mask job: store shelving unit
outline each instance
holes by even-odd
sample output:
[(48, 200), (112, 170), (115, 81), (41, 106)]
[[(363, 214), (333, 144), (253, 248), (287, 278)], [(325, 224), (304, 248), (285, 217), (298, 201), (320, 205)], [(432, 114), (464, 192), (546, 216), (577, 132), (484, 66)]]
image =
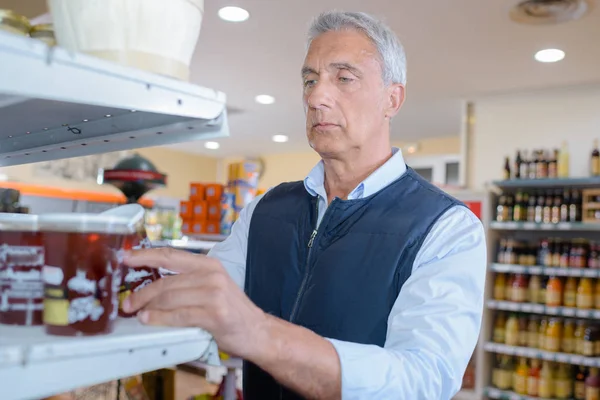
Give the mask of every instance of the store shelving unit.
[[(50, 48), (40, 41), (0, 31), (0, 151), (0, 167), (122, 150), (228, 136), (228, 130), (225, 94), (217, 91), (115, 64), (83, 54), (70, 53), (59, 47)], [(118, 319), (113, 333), (94, 337), (59, 337), (46, 335), (42, 328), (20, 328), (0, 326), (0, 399), (5, 400), (37, 398), (85, 386), (199, 359), (208, 363), (218, 363), (213, 341), (204, 330), (189, 328), (158, 328), (142, 326), (135, 320)]]
[[(591, 367), (600, 367), (600, 357), (586, 357), (580, 355), (546, 351), (540, 349), (507, 345), (491, 342), (494, 319), (497, 310), (513, 312), (595, 320), (600, 318), (600, 310), (568, 307), (551, 307), (543, 304), (493, 300), (495, 273), (504, 273), (600, 279), (600, 269), (564, 267), (547, 267), (536, 265), (502, 264), (496, 262), (496, 252), (499, 239), (503, 237), (513, 237), (519, 240), (536, 240), (545, 237), (560, 237), (568, 240), (582, 237), (594, 240), (599, 238), (600, 224), (576, 222), (544, 223), (507, 221), (503, 222), (494, 221), (492, 216), (488, 232), (488, 252), (489, 262), (484, 319), (480, 343), (486, 353), (483, 371), (485, 386), (482, 394), (490, 399), (529, 400), (534, 398), (491, 387), (491, 373), (494, 354), (503, 354)], [(600, 188), (600, 177), (591, 178), (527, 179), (500, 181), (493, 182), (494, 188), (489, 195), (490, 212), (494, 215), (498, 189), (505, 193), (515, 193), (518, 189), (533, 192), (541, 190)]]

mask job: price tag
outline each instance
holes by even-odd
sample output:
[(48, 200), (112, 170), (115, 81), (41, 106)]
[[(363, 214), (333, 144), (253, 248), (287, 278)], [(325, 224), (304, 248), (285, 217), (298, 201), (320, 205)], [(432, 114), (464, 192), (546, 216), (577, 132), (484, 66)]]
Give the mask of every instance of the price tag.
[(506, 264), (493, 264), (493, 269), (494, 271), (503, 273), (508, 272), (511, 270), (511, 266), (510, 266)]
[(533, 274), (537, 274), (538, 275), (542, 273), (542, 267), (538, 266), (531, 266), (533, 267), (529, 267), (529, 273)]
[(585, 358), (582, 356), (576, 355), (572, 355), (574, 356), (570, 356), (570, 360), (569, 362), (576, 365), (586, 365), (585, 362)]
[(569, 307), (562, 307), (562, 315), (569, 317), (571, 317), (576, 315), (576, 309)]
[(488, 389), (488, 396), (494, 398), (500, 398), (501, 394), (500, 390), (492, 388)]
[(528, 348), (517, 347), (515, 350), (515, 354), (518, 356), (526, 356), (530, 353)]
[(532, 312), (533, 308), (533, 305), (529, 303), (526, 303), (522, 305), (521, 310), (528, 313)]
[(569, 354), (562, 353), (558, 353), (556, 356), (556, 361), (562, 363), (568, 363), (571, 357)]
[(519, 303), (509, 302), (508, 305), (508, 309), (511, 311), (519, 311), (520, 307), (520, 305)]
[(577, 316), (581, 318), (587, 318), (591, 316), (592, 312), (591, 310), (579, 309), (576, 312)]
[(568, 270), (561, 268), (551, 268), (547, 269), (552, 271), (550, 271), (550, 274), (554, 274), (558, 276), (567, 276), (568, 274)]
[(511, 393), (509, 397), (510, 399), (511, 400), (521, 400), (521, 396), (518, 395), (514, 393)]
[(583, 276), (592, 278), (597, 276), (598, 274), (596, 270), (592, 269), (584, 269), (583, 272)]
[(555, 226), (553, 224), (549, 224), (544, 223), (540, 224), (540, 229), (543, 230), (553, 230)]
[(558, 307), (546, 307), (545, 311), (546, 313), (551, 315), (555, 315), (559, 314), (559, 310)]
[(544, 313), (544, 306), (540, 304), (536, 304), (532, 306), (533, 312), (538, 313)]
[(571, 230), (571, 224), (563, 222), (561, 223), (559, 223), (555, 226), (557, 226), (557, 229), (562, 230)]

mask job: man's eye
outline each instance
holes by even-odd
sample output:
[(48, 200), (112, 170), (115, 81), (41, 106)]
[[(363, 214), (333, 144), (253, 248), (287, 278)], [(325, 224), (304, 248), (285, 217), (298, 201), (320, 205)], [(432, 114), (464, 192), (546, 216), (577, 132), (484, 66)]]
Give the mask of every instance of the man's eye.
[(354, 79), (347, 77), (339, 77), (339, 81), (343, 83), (349, 83), (353, 81)]
[(316, 80), (305, 80), (304, 83), (304, 87), (311, 87), (315, 85), (316, 84)]

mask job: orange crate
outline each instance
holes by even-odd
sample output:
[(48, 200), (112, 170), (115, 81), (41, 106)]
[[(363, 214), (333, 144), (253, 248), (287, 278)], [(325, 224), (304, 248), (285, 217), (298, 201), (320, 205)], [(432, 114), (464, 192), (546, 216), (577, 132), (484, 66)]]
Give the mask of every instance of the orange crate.
[(210, 221), (220, 221), (221, 217), (221, 203), (219, 202), (211, 202), (209, 203), (208, 204), (208, 215), (207, 219)]
[(182, 219), (191, 219), (193, 214), (193, 203), (189, 201), (181, 201), (180, 204), (180, 215)]
[(208, 221), (205, 226), (206, 228), (204, 233), (209, 234), (219, 234), (220, 232), (220, 223), (215, 221)]
[(207, 219), (208, 211), (208, 206), (206, 201), (200, 201), (198, 202), (194, 202), (193, 205), (193, 209), (191, 218), (195, 221), (202, 221)]
[(223, 186), (219, 184), (207, 184), (205, 188), (205, 200), (211, 202), (220, 202), (221, 200), (222, 195), (223, 191)]
[(201, 201), (205, 200), (205, 185), (201, 183), (191, 183), (190, 186), (190, 200), (197, 201)]

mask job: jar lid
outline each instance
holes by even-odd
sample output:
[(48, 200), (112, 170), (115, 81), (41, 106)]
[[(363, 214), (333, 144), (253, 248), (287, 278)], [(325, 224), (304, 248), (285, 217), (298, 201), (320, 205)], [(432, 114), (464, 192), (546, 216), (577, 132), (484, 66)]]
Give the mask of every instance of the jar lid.
[(30, 21), (25, 16), (18, 14), (11, 10), (4, 9), (0, 9), (0, 23), (5, 23), (7, 22), (26, 33), (30, 30)]
[(53, 213), (49, 214), (44, 214), (39, 216), (39, 230), (46, 232), (90, 233), (126, 235), (136, 233), (136, 225), (130, 221), (130, 219), (122, 216), (95, 214), (61, 213)]
[(49, 33), (53, 33), (54, 31), (53, 24), (38, 24), (31, 27), (30, 34), (33, 34), (41, 32)]
[(10, 231), (14, 232), (18, 231), (23, 232), (34, 232), (38, 231), (38, 216), (36, 215), (15, 213), (0, 213), (0, 231)]

